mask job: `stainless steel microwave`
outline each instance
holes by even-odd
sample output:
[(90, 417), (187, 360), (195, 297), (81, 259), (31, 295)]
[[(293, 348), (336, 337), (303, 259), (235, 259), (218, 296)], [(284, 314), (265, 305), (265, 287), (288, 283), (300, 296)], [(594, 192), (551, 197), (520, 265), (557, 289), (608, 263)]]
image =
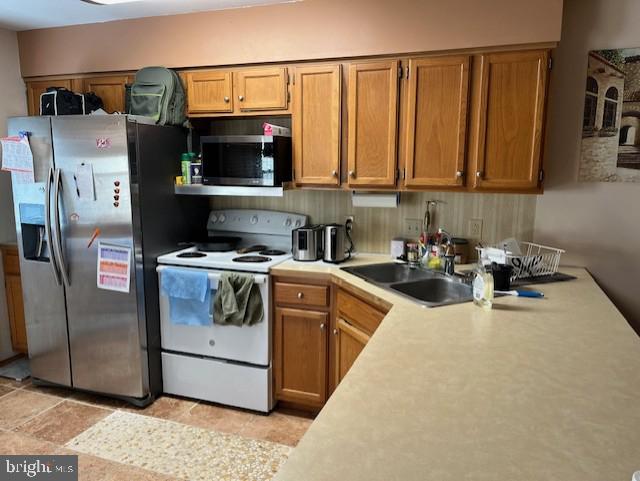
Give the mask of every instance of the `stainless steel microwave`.
[(210, 136), (201, 137), (201, 146), (203, 183), (207, 185), (252, 186), (281, 186), (285, 182), (292, 181), (292, 169), (291, 138), (282, 136), (238, 135)]

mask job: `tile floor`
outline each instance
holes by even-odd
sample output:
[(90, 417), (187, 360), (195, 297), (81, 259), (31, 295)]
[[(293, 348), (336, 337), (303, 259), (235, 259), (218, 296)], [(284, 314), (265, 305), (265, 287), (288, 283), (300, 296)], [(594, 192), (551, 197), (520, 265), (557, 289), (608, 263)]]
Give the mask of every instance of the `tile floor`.
[[(268, 416), (187, 399), (165, 396), (146, 408), (136, 408), (117, 400), (60, 389), (38, 387), (28, 382), (21, 383), (0, 378), (0, 454), (77, 454), (63, 445), (117, 410), (168, 420), (208, 430), (239, 435), (247, 438), (269, 441), (294, 447), (312, 422), (312, 418), (298, 413), (276, 410)], [(134, 479), (138, 481), (172, 479), (158, 473), (85, 454), (79, 454), (80, 480), (88, 481)]]

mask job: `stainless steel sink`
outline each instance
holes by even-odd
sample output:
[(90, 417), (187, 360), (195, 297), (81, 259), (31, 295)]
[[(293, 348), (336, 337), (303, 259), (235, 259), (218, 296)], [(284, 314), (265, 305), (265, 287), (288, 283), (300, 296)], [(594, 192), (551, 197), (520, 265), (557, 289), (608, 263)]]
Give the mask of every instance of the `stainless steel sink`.
[(353, 274), (371, 283), (403, 296), (427, 307), (434, 307), (472, 301), (472, 288), (461, 279), (443, 273), (420, 268), (411, 269), (406, 264), (388, 263), (382, 264), (374, 264), (352, 267), (345, 267), (341, 269)]

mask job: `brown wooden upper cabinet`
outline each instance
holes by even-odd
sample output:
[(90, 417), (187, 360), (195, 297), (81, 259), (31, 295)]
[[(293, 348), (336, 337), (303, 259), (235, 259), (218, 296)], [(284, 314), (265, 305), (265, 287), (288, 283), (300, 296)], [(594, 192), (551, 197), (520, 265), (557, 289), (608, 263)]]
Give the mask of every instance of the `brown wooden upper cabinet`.
[(133, 79), (125, 75), (120, 76), (108, 76), (83, 78), (83, 92), (93, 92), (103, 100), (103, 109), (109, 113), (118, 112), (125, 113), (125, 87), (127, 83), (132, 83)]
[(470, 57), (464, 55), (409, 59), (406, 81), (408, 85), (406, 109), (405, 162), (405, 178), (404, 185), (409, 188), (436, 187), (453, 187), (463, 185), (464, 180)]
[(295, 183), (300, 185), (336, 186), (340, 184), (341, 124), (341, 65), (331, 65), (296, 67), (294, 79), (294, 110), (292, 118)]
[(187, 92), (187, 113), (196, 116), (204, 116), (220, 114), (237, 114), (255, 111), (276, 111), (288, 109), (288, 93), (287, 89), (288, 71), (287, 67), (272, 67), (260, 69), (244, 69), (235, 71), (215, 70), (188, 71), (181, 74), (184, 80)]
[(350, 187), (395, 187), (397, 168), (397, 129), (399, 60), (378, 62), (358, 63), (349, 65), (348, 96), (348, 174), (347, 182)]
[(241, 111), (254, 111), (286, 109), (288, 101), (287, 96), (287, 91), (288, 77), (287, 68), (284, 67), (280, 68), (252, 69), (243, 70), (236, 72), (236, 79), (238, 106)]
[(183, 74), (186, 82), (187, 96), (187, 109), (189, 114), (229, 113), (234, 111), (233, 95), (232, 74), (230, 71), (200, 71), (196, 72), (187, 72)]
[(473, 71), (476, 81), (473, 96), (472, 132), (470, 146), (470, 164), (473, 170), (473, 187), (478, 190), (532, 192), (538, 191), (541, 181), (542, 141), (547, 88), (549, 54), (547, 50), (533, 50), (529, 51), (492, 53), (479, 55), (475, 58)]

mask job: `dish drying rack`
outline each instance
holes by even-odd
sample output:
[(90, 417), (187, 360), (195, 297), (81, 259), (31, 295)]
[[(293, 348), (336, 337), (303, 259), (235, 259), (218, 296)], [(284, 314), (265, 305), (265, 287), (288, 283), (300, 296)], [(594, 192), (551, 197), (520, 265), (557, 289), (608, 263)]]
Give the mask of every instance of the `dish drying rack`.
[(496, 245), (488, 247), (476, 247), (480, 259), (496, 263), (511, 265), (513, 269), (511, 276), (511, 280), (552, 275), (558, 271), (561, 256), (565, 250), (525, 241), (517, 241), (521, 254), (516, 255), (508, 251), (501, 245)]

